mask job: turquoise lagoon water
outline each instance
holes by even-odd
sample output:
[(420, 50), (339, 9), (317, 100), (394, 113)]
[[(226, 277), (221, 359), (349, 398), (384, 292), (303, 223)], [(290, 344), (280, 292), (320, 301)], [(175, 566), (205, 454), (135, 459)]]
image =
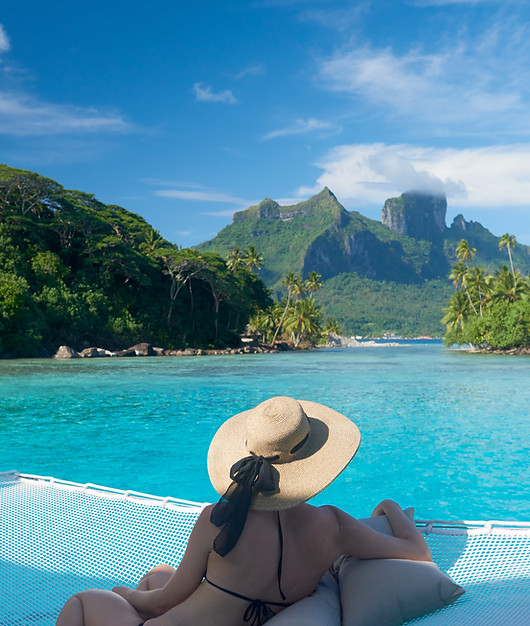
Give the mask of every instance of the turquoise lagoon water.
[(407, 506), (415, 506), (419, 518), (530, 520), (530, 358), (472, 354), (443, 348), (439, 343), (415, 343), (410, 346), (324, 350), (263, 355), (76, 360), (68, 361), (36, 360), (0, 361), (0, 470), (14, 470), (198, 501), (215, 501), (216, 495), (209, 483), (205, 462), (209, 441), (220, 424), (231, 415), (255, 405), (273, 395), (288, 395), (329, 405), (351, 417), (359, 426), (363, 439), (358, 454), (348, 468), (314, 502), (335, 504), (360, 517), (367, 516), (380, 499), (390, 497)]

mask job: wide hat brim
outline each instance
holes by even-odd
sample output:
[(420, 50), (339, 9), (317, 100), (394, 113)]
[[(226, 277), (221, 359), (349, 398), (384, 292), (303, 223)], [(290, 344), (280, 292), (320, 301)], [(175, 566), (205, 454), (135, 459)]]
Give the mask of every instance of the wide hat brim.
[[(255, 494), (250, 508), (256, 510), (281, 510), (293, 507), (312, 498), (324, 489), (344, 470), (358, 450), (361, 438), (359, 429), (349, 418), (330, 408), (314, 402), (298, 400), (309, 420), (311, 429), (309, 437), (303, 448), (302, 453), (294, 460), (284, 463), (272, 463), (273, 470), (278, 473), (278, 489), (273, 492)], [(218, 494), (223, 495), (231, 484), (230, 471), (233, 464), (250, 454), (246, 445), (246, 420), (253, 410), (249, 410), (238, 414), (227, 420), (217, 431), (209, 447), (207, 462), (209, 477)]]

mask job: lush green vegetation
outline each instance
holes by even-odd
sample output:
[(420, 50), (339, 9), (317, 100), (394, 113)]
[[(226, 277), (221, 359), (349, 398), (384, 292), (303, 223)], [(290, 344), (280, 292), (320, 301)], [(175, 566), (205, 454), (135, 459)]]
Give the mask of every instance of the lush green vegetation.
[(322, 286), (321, 276), (315, 272), (310, 272), (306, 280), (290, 272), (285, 277), (282, 284), (286, 288), (287, 296), (280, 301), (257, 313), (250, 319), (249, 330), (260, 338), (264, 343), (275, 344), (280, 341), (287, 342), (295, 347), (306, 346), (313, 346), (326, 340), (330, 333), (340, 334), (341, 330), (339, 323), (333, 318), (324, 319), (324, 315), (320, 306), (316, 303), (314, 295)]
[(270, 294), (258, 276), (254, 274), (255, 261), (229, 269), (223, 259), (215, 254), (183, 249), (165, 240), (142, 218), (118, 206), (105, 205), (89, 194), (65, 189), (59, 183), (31, 172), (0, 166), (0, 355), (13, 357), (46, 355), (54, 352), (59, 345), (66, 344), (78, 349), (95, 345), (112, 349), (120, 349), (141, 341), (148, 341), (164, 347), (219, 347), (236, 343), (251, 314), (271, 304)]
[[(346, 211), (329, 190), (325, 189), (311, 199), (293, 206), (282, 207), (268, 198), (258, 205), (235, 214), (233, 223), (225, 228), (213, 239), (200, 245), (197, 249), (227, 255), (230, 250), (241, 249), (252, 242), (264, 256), (258, 272), (278, 300), (286, 296), (285, 277), (290, 271), (305, 278), (313, 271), (322, 275), (323, 287), (315, 296), (315, 303), (321, 307), (322, 314), (336, 318), (346, 334), (366, 336), (379, 336), (386, 332), (407, 336), (443, 336), (445, 328), (441, 321), (443, 309), (453, 290), (447, 277), (456, 259), (455, 247), (464, 236), (477, 251), (476, 261), (488, 272), (494, 272), (506, 255), (505, 250), (499, 251), (499, 239), (477, 222), (466, 222), (462, 216), (455, 218), (451, 226), (429, 240), (400, 235), (381, 223), (366, 217), (356, 211)], [(530, 273), (530, 249), (520, 244), (511, 251), (513, 260), (522, 273)]]
[(457, 291), (453, 294), (444, 310), (445, 314), (442, 320), (447, 330), (444, 340), (446, 344), (468, 344), (489, 349), (505, 350), (530, 347), (530, 279), (514, 268), (513, 251), (516, 245), (515, 237), (507, 234), (499, 239), (498, 245), (500, 250), (506, 250), (509, 263), (490, 273), (480, 266), (470, 263), (477, 252), (464, 238), (459, 242), (456, 249), (457, 261), (451, 272), (450, 276)]
[(420, 283), (404, 284), (388, 281), (378, 281), (366, 278), (355, 273), (339, 274), (326, 282), (316, 297), (324, 313), (335, 318), (343, 329), (344, 334), (365, 337), (381, 336), (386, 333), (400, 335), (406, 337), (415, 337), (424, 335), (439, 337), (443, 335), (443, 326), (440, 322), (441, 311), (451, 292), (451, 286), (448, 280), (430, 280)]

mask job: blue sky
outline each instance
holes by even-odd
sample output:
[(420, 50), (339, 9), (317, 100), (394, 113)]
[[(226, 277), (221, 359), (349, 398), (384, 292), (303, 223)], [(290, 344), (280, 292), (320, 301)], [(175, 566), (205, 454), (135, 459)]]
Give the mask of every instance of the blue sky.
[(168, 239), (186, 247), (209, 239), (231, 221), (232, 213), (270, 197), (284, 204), (295, 204), (328, 186), (346, 208), (379, 220), (384, 200), (413, 188), (446, 192), (448, 200), (448, 226), (457, 213), (480, 222), (498, 236), (508, 231), (523, 243), (530, 244), (530, 3), (525, 0), (267, 0), (167, 1), (4, 0), (0, 9), (0, 163), (33, 170), (57, 180), (66, 187), (94, 193), (101, 201), (120, 205), (143, 216)]

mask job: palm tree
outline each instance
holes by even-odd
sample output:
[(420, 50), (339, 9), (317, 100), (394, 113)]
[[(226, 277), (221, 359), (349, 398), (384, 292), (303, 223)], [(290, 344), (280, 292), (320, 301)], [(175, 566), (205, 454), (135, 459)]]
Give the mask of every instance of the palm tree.
[(317, 291), (323, 284), (322, 280), (322, 276), (314, 271), (311, 271), (305, 281), (304, 284), (306, 292), (310, 295)]
[(298, 301), (289, 309), (286, 319), (286, 328), (292, 332), (295, 348), (299, 345), (302, 340), (313, 341), (315, 337), (320, 336), (321, 332), (321, 323), (322, 315), (319, 307), (315, 302), (314, 298), (308, 297), (307, 299)]
[(332, 333), (338, 335), (342, 334), (342, 329), (338, 321), (334, 318), (328, 318), (325, 322), (322, 331), (323, 335), (329, 335)]
[(512, 275), (508, 267), (507, 266), (503, 266), (496, 272), (493, 285), (492, 298), (497, 301), (504, 300), (511, 302), (521, 298), (526, 292), (526, 286), (525, 281), (519, 271), (517, 271)]
[(476, 253), (476, 248), (471, 248), (467, 240), (463, 239), (458, 243), (456, 250), (457, 255), (457, 259), (464, 262), (467, 268), (469, 268), (471, 259)]
[(293, 272), (289, 272), (286, 276), (281, 284), (287, 287), (287, 297), (285, 307), (282, 315), (275, 332), (272, 343), (274, 344), (276, 340), (285, 318), (291, 300), (293, 287), (300, 281), (300, 278), (296, 276)]
[(255, 269), (260, 269), (263, 261), (263, 256), (260, 254), (255, 246), (251, 245), (248, 249), (244, 251), (243, 256), (243, 260), (246, 267), (252, 271)]
[(262, 310), (253, 315), (250, 319), (248, 325), (251, 331), (255, 332), (262, 337), (262, 339), (265, 343), (268, 342), (276, 327), (276, 322), (272, 307), (270, 310), (264, 311)]
[(479, 303), (479, 313), (482, 318), (483, 315), (483, 296), (488, 294), (488, 290), (491, 291), (491, 286), (489, 281), (482, 268), (474, 266), (469, 269), (466, 278), (466, 284), (469, 288), (470, 294), (476, 295)]
[(441, 321), (446, 325), (449, 331), (463, 331), (469, 316), (469, 303), (464, 293), (459, 291), (453, 294), (446, 308), (444, 308), (445, 313)]
[(510, 264), (514, 285), (515, 286), (516, 279), (512, 260), (511, 249), (515, 248), (516, 241), (516, 237), (507, 233), (501, 237), (499, 241), (499, 251), (506, 247), (508, 252)]
[(161, 246), (164, 240), (160, 235), (159, 231), (151, 228), (145, 233), (145, 237), (144, 242), (140, 243), (139, 247), (146, 255), (150, 257), (154, 257), (156, 252)]
[(457, 289), (463, 288), (466, 294), (470, 304), (472, 308), (476, 315), (478, 315), (476, 308), (473, 303), (471, 296), (467, 287), (468, 269), (462, 261), (459, 261), (452, 269), (449, 277)]
[(296, 277), (296, 279), (293, 285), (292, 286), (292, 293), (295, 297), (297, 300), (301, 300), (306, 293), (306, 289), (305, 284), (300, 277)]
[(227, 267), (230, 271), (235, 272), (243, 263), (243, 258), (241, 248), (238, 246), (233, 247), (235, 248), (230, 249), (228, 254), (225, 259)]

